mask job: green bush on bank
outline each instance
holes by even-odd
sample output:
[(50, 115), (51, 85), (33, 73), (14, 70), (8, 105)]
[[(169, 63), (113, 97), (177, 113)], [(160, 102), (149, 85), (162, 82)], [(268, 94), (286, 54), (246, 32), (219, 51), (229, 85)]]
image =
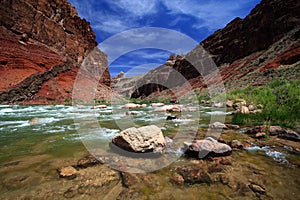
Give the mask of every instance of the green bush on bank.
[(229, 93), (227, 97), (228, 99), (243, 98), (248, 102), (252, 102), (257, 105), (258, 104), (263, 104), (264, 106), (262, 113), (258, 113), (254, 115), (236, 114), (233, 118), (232, 123), (241, 124), (245, 124), (260, 125), (263, 123), (269, 125), (278, 125), (286, 127), (294, 128), (299, 123), (300, 113), (300, 80), (292, 81), (285, 80), (281, 79), (282, 80), (277, 80), (271, 83), (267, 86), (255, 87), (249, 87), (245, 89), (239, 89)]

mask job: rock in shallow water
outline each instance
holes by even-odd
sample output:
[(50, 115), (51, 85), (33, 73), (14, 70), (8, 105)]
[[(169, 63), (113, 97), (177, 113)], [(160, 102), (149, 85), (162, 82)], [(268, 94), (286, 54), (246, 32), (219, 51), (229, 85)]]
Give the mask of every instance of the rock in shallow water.
[(77, 172), (77, 171), (74, 167), (70, 166), (66, 167), (63, 167), (58, 169), (59, 176), (62, 178), (66, 178), (71, 179), (76, 178)]
[(151, 126), (146, 126), (138, 128), (133, 127), (122, 131), (113, 137), (115, 138), (112, 139), (112, 143), (125, 150), (138, 153), (149, 152), (162, 152), (166, 146), (166, 142), (160, 128), (154, 125), (149, 125)]
[(227, 129), (227, 126), (224, 124), (220, 122), (215, 122), (211, 124), (208, 126), (212, 129)]
[(209, 156), (207, 155), (214, 156), (223, 156), (230, 155), (232, 151), (231, 147), (229, 145), (222, 143), (221, 143), (214, 139), (209, 137), (203, 140), (195, 140), (191, 142), (185, 142), (185, 144), (187, 147), (187, 149), (186, 154), (190, 155), (195, 156), (197, 155), (199, 158), (203, 158)]

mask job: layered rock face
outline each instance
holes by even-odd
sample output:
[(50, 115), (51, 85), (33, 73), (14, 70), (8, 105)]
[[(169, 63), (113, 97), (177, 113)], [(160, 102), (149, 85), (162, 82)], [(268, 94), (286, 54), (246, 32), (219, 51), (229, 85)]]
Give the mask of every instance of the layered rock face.
[[(84, 59), (97, 45), (94, 34), (90, 26), (89, 22), (79, 17), (76, 10), (65, 0), (56, 0), (52, 1), (46, 0), (19, 0), (13, 1), (5, 0), (1, 2), (0, 35), (0, 66), (1, 70), (0, 75), (1, 79), (0, 88), (0, 103), (63, 103), (71, 99), (74, 81), (80, 65)], [(107, 62), (106, 55), (99, 50), (96, 50), (102, 61), (102, 65), (98, 67), (103, 69), (103, 74), (100, 80), (100, 85), (103, 85), (105, 91), (109, 91), (110, 81), (110, 75), (107, 69)], [(92, 69), (89, 73), (93, 73)]]
[[(174, 56), (163, 65), (148, 73), (138, 80), (134, 79), (133, 83), (146, 82), (143, 85), (133, 89), (128, 79), (126, 83), (128, 87), (123, 89), (127, 95), (134, 97), (144, 97), (149, 96), (153, 97), (161, 95), (173, 96), (172, 91), (167, 88), (155, 83), (159, 81), (161, 83), (168, 82), (174, 78), (174, 69), (182, 75), (185, 79), (184, 84), (179, 80), (174, 80), (172, 88), (180, 94), (188, 91), (191, 89), (186, 85), (190, 84), (193, 89), (200, 88), (206, 88), (208, 84), (224, 81), (228, 90), (251, 85), (260, 85), (265, 84), (275, 78), (280, 77), (294, 79), (300, 76), (300, 12), (300, 2), (291, 0), (264, 0), (257, 5), (245, 19), (236, 18), (224, 28), (217, 31), (202, 42), (182, 59), (182, 56), (175, 58)], [(211, 63), (205, 63), (208, 57), (204, 55), (203, 48), (209, 53), (219, 70), (220, 77), (213, 76), (203, 77), (210, 72), (209, 70)], [(194, 67), (195, 64), (200, 66), (200, 70)]]

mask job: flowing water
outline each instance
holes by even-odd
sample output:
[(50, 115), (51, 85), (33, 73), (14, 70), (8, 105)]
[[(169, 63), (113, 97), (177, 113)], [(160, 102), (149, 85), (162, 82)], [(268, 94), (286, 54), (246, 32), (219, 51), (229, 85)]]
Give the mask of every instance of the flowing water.
[[(55, 169), (59, 167), (76, 164), (77, 160), (81, 158), (89, 152), (85, 144), (92, 141), (97, 143), (101, 148), (108, 149), (112, 137), (122, 129), (134, 126), (140, 126), (154, 124), (160, 127), (165, 135), (173, 138), (178, 132), (198, 134), (201, 130), (206, 130), (212, 116), (231, 114), (218, 110), (213, 110), (208, 107), (201, 108), (199, 112), (192, 112), (182, 113), (179, 119), (168, 121), (164, 120), (170, 114), (163, 112), (156, 112), (150, 107), (135, 109), (134, 115), (127, 115), (121, 105), (116, 105), (100, 110), (94, 110), (89, 106), (72, 106), (60, 105), (38, 106), (0, 105), (0, 193), (0, 199), (30, 198), (34, 196), (39, 199), (51, 198), (50, 192), (59, 191), (57, 194), (64, 198), (60, 190), (69, 184), (59, 179)], [(250, 164), (264, 171), (266, 177), (270, 176), (266, 183), (272, 185), (275, 180), (281, 191), (270, 189), (269, 199), (276, 199), (280, 194), (289, 195), (286, 199), (294, 199), (295, 195), (299, 195), (299, 168), (293, 165), (289, 160), (299, 162), (299, 154), (291, 147), (287, 145), (281, 147), (268, 145), (262, 146), (253, 143), (246, 150), (233, 154), (233, 158), (239, 163)], [(177, 187), (168, 182), (165, 177), (170, 175), (170, 168), (163, 168), (156, 173), (159, 184), (164, 186), (164, 195), (155, 197), (163, 199), (170, 194), (175, 199), (181, 199), (187, 192), (190, 199), (198, 199), (201, 190), (204, 198), (218, 199), (218, 194), (224, 199), (236, 198), (230, 195), (231, 190), (223, 186), (210, 187), (204, 185), (201, 189), (196, 185), (185, 187)], [(242, 131), (232, 131), (227, 138), (244, 137)], [(147, 195), (157, 194), (157, 190), (145, 189)], [(190, 163), (187, 158), (179, 158), (178, 163)], [(235, 174), (239, 177), (238, 170), (243, 165), (238, 165)], [(197, 107), (190, 107), (191, 110), (197, 110)], [(85, 125), (88, 129), (82, 129)], [(205, 131), (201, 134), (205, 136)]]

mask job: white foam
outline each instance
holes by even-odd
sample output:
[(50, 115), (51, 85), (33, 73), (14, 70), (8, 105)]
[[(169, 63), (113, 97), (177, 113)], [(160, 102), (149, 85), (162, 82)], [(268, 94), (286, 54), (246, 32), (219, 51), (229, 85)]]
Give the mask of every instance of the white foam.
[(13, 112), (15, 111), (11, 108), (3, 108), (5, 109), (1, 109), (0, 112), (1, 113), (8, 113)]
[(183, 122), (183, 123), (195, 121), (196, 120), (188, 119), (174, 119), (171, 121), (176, 122)]
[(98, 129), (87, 131), (88, 132), (83, 131), (81, 132), (85, 132), (80, 134), (79, 134), (72, 138), (65, 138), (63, 139), (81, 140), (85, 141), (94, 140), (105, 140), (110, 141), (119, 131), (120, 130), (112, 129), (100, 128), (102, 129)]
[(250, 146), (252, 147), (248, 147), (244, 149), (250, 152), (256, 152), (260, 151), (265, 152), (266, 155), (272, 158), (276, 161), (282, 163), (288, 163), (288, 160), (287, 162), (286, 157), (284, 153), (277, 151), (273, 150), (268, 146), (261, 147), (257, 146)]
[(217, 111), (212, 111), (210, 112), (206, 112), (207, 114), (212, 115), (227, 115), (231, 114), (231, 112)]

